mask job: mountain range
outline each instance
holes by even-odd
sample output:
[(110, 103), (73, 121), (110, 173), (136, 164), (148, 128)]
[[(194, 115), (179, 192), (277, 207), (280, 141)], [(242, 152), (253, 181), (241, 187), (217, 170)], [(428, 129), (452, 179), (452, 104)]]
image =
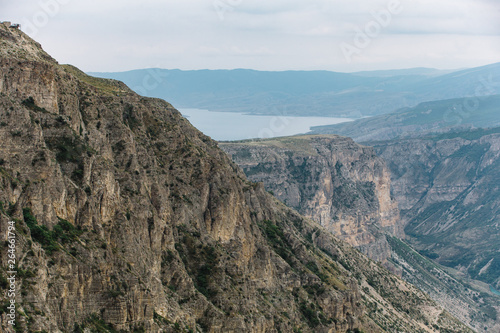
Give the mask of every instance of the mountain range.
[(478, 331), (496, 332), (500, 327), (497, 310), (500, 306), (500, 298), (489, 289), (499, 285), (498, 255), (499, 233), (498, 227), (499, 205), (498, 180), (499, 172), (498, 159), (499, 135), (469, 131), (452, 135), (374, 143), (372, 147), (358, 145), (351, 139), (334, 135), (310, 135), (220, 143), (221, 148), (226, 151), (252, 181), (263, 182), (266, 189), (288, 205), (319, 223), (336, 236), (344, 240), (427, 293), (442, 306), (458, 318)]
[(142, 95), (166, 99), (178, 108), (197, 108), (215, 111), (242, 112), (254, 114), (290, 115), (299, 116), (323, 116), (357, 118), (388, 113), (404, 107), (413, 107), (422, 102), (472, 96), (476, 97), (500, 93), (499, 79), (500, 73), (500, 62), (492, 65), (450, 72), (427, 69), (422, 69), (352, 73), (343, 73), (324, 71), (295, 71), (269, 72), (244, 69), (228, 70), (199, 70), (189, 71), (160, 69), (156, 68), (110, 73), (88, 73), (95, 76), (120, 80)]
[(500, 95), (489, 95), (477, 97), (466, 97), (444, 100), (425, 102), (411, 108), (405, 108), (386, 114), (360, 119), (350, 122), (333, 125), (311, 127), (310, 134), (335, 134), (348, 136), (359, 142), (377, 141), (424, 136), (431, 133), (442, 133), (472, 129), (496, 127), (500, 125)]
[[(3, 332), (303, 332), (471, 332), (467, 327), (414, 286), (402, 280), (349, 245), (315, 222), (283, 204), (266, 191), (263, 185), (249, 181), (241, 170), (214, 141), (197, 130), (168, 102), (138, 95), (121, 82), (88, 76), (74, 67), (58, 63), (22, 31), (0, 24), (0, 231), (2, 242), (2, 264), (8, 260), (7, 230), (15, 234), (15, 299), (8, 295), (12, 273), (3, 264), (0, 270), (0, 327)], [(15, 327), (9, 323), (9, 315), (15, 316)], [(8, 307), (13, 303), (17, 304), (13, 314)]]

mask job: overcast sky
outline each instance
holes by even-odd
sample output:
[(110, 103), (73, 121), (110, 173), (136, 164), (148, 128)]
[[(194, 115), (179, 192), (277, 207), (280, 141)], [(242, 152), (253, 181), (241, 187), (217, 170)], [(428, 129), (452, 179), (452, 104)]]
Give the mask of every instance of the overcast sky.
[(70, 63), (86, 71), (120, 71), (142, 68), (219, 69), (248, 68), (262, 70), (305, 70), (320, 69), (347, 72), (366, 70), (423, 67), (450, 69), (480, 66), (500, 61), (500, 0), (206, 0), (0, 0), (0, 19), (23, 24), (22, 29), (42, 44), (45, 49), (61, 63)]

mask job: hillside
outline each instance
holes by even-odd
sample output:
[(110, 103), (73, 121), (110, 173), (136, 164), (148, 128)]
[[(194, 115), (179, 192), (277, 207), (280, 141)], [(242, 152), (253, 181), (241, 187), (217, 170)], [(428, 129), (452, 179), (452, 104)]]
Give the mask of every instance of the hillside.
[[(240, 170), (212, 140), (195, 129), (169, 104), (163, 100), (141, 97), (119, 82), (92, 78), (72, 67), (59, 65), (42, 50), (40, 46), (20, 31), (0, 25), (0, 211), (0, 232), (2, 243), (2, 263), (7, 263), (7, 230), (10, 220), (16, 227), (16, 332), (78, 332), (87, 331), (112, 332), (228, 332), (397, 332), (469, 332), (466, 328), (417, 289), (394, 276), (316, 224), (278, 202), (258, 184), (248, 181)], [(0, 268), (0, 327), (3, 332), (15, 332), (7, 320), (8, 289), (7, 267)]]
[(359, 142), (387, 140), (398, 138), (418, 137), (425, 133), (444, 132), (469, 128), (486, 128), (500, 125), (500, 95), (491, 95), (478, 98), (463, 98), (426, 102), (412, 108), (406, 108), (387, 114), (361, 119), (351, 122), (334, 125), (313, 127), (310, 134), (335, 134), (349, 136)]
[(445, 71), (405, 70), (359, 73), (343, 73), (324, 71), (293, 71), (271, 72), (242, 69), (232, 70), (202, 70), (192, 71), (170, 70), (155, 68), (112, 73), (88, 73), (96, 76), (121, 80), (134, 90), (146, 96), (163, 98), (180, 108), (197, 108), (215, 111), (241, 112), (256, 114), (290, 115), (299, 116), (326, 116), (355, 118), (385, 114), (404, 107), (413, 107), (422, 102), (454, 98), (500, 94), (500, 87), (495, 80), (500, 74), (500, 63), (449, 73)]
[[(390, 172), (383, 159), (375, 155), (374, 149), (354, 143), (351, 139), (332, 135), (311, 135), (249, 141), (222, 143), (222, 147), (253, 181), (262, 181), (267, 189), (283, 202), (316, 221), (336, 236), (348, 242), (424, 291), (455, 316), (479, 331), (497, 331), (500, 327), (498, 321), (500, 306), (500, 298), (490, 292), (488, 285), (442, 266), (415, 251), (403, 239), (406, 220), (400, 219), (396, 199), (402, 200), (403, 209), (409, 194), (424, 187), (414, 169), (424, 161), (416, 163), (415, 158), (423, 159), (417, 145), (400, 147), (404, 152), (391, 147), (395, 156), (406, 163), (400, 167), (408, 173), (403, 180), (395, 179), (395, 187), (391, 188)], [(459, 248), (453, 255), (454, 260), (478, 258), (486, 254), (485, 247), (476, 248), (481, 238), (489, 247), (487, 258), (480, 260), (489, 264), (481, 270), (481, 277), (476, 274), (473, 278), (480, 279), (498, 277), (499, 272), (495, 268), (499, 242), (496, 226), (479, 231), (469, 223), (460, 228), (463, 232), (453, 237), (448, 229), (443, 233), (427, 235), (427, 230), (419, 230), (418, 236), (411, 228), (413, 241), (427, 240), (418, 247), (421, 252), (433, 258), (438, 256), (428, 248), (441, 247), (442, 251)], [(485, 136), (481, 130), (476, 133), (461, 133), (470, 139)], [(421, 214), (429, 217), (428, 226), (434, 225), (436, 216), (427, 216), (424, 209)], [(462, 166), (458, 163), (444, 162), (457, 168), (452, 173), (457, 174)], [(447, 220), (436, 218), (439, 223), (446, 224)], [(439, 192), (433, 196), (435, 201), (440, 199)], [(464, 262), (462, 267), (470, 267), (470, 262)], [(442, 179), (436, 187), (442, 189)], [(447, 140), (452, 140), (454, 136), (446, 135)], [(486, 198), (491, 192), (481, 194)], [(468, 226), (471, 231), (467, 239)], [(459, 236), (463, 239), (458, 243)]]
[(472, 130), (417, 138), (375, 142), (371, 143), (379, 155), (387, 161), (391, 174), (394, 195), (398, 201), (402, 217), (406, 225), (405, 231), (410, 237), (411, 242), (417, 249), (422, 250), (438, 262), (461, 271), (471, 277), (500, 288), (500, 263), (498, 255), (500, 240), (500, 235), (498, 222), (500, 198), (500, 128), (488, 130)]
[(331, 135), (325, 136), (305, 136), (287, 137), (263, 140), (223, 143), (219, 144), (243, 170), (249, 179), (256, 182), (263, 182), (266, 188), (280, 200), (300, 213), (316, 221), (336, 236), (359, 249), (373, 259), (386, 263), (391, 254), (390, 248), (385, 237), (385, 233), (404, 238), (403, 226), (399, 219), (397, 204), (390, 194), (390, 174), (383, 160), (376, 156), (372, 148), (360, 146), (348, 138)]

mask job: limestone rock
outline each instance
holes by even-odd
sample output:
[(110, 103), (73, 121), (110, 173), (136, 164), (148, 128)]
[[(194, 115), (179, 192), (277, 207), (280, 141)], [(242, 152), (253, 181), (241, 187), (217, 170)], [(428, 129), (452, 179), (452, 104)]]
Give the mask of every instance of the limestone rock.
[(385, 238), (384, 232), (404, 239), (403, 226), (400, 221), (397, 203), (391, 195), (390, 175), (384, 161), (375, 155), (373, 149), (356, 144), (351, 139), (334, 135), (318, 135), (316, 136), (301, 136), (232, 143), (221, 143), (220, 145), (244, 171), (251, 181), (261, 182), (279, 199), (302, 214), (318, 222), (333, 234), (361, 250), (374, 260), (385, 262), (390, 256), (390, 248)]
[[(153, 332), (293, 332), (400, 331), (427, 332), (442, 328), (462, 333), (468, 331), (434, 304), (427, 296), (389, 273), (315, 223), (286, 207), (266, 192), (262, 186), (248, 181), (242, 172), (213, 141), (195, 129), (168, 102), (139, 96), (119, 82), (89, 77), (73, 67), (59, 65), (44, 53), (40, 46), (20, 31), (0, 26), (0, 211), (1, 263), (7, 260), (6, 228), (9, 220), (16, 223), (17, 250), (17, 331), (76, 332), (100, 331)], [(0, 267), (0, 331), (13, 332), (7, 321), (6, 267)]]

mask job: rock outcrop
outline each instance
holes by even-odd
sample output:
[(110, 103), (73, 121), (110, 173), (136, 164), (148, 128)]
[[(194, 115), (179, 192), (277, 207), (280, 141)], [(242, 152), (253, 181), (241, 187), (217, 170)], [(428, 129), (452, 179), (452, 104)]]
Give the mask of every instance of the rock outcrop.
[(0, 277), (0, 331), (15, 332), (8, 322), (7, 305), (10, 299), (7, 293), (7, 230), (10, 220), (15, 224), (16, 244), (16, 332), (79, 332), (93, 330), (104, 332), (300, 332), (392, 331), (431, 332), (446, 329), (455, 332), (469, 331), (417, 289), (394, 276), (316, 224), (283, 205), (266, 192), (263, 186), (248, 181), (242, 172), (213, 141), (195, 129), (168, 102), (138, 96), (121, 83), (87, 76), (73, 67), (59, 65), (34, 42), (20, 31), (0, 25), (0, 235), (2, 242)]
[(333, 234), (361, 250), (374, 260), (385, 262), (390, 256), (390, 248), (385, 238), (385, 233), (404, 239), (403, 225), (400, 223), (397, 203), (391, 195), (390, 175), (384, 161), (375, 155), (373, 149), (356, 144), (351, 139), (334, 135), (319, 135), (315, 136), (301, 136), (232, 143), (219, 144), (243, 170), (250, 180), (260, 182), (279, 199), (302, 214), (318, 222)]
[(482, 280), (500, 289), (500, 260), (499, 253), (500, 236), (498, 220), (500, 213), (500, 133), (499, 128), (486, 130), (469, 130), (439, 134), (408, 140), (403, 139), (372, 143), (376, 150), (388, 163), (392, 176), (393, 192), (400, 205), (405, 228), (413, 245), (440, 263), (466, 273), (472, 278)]

